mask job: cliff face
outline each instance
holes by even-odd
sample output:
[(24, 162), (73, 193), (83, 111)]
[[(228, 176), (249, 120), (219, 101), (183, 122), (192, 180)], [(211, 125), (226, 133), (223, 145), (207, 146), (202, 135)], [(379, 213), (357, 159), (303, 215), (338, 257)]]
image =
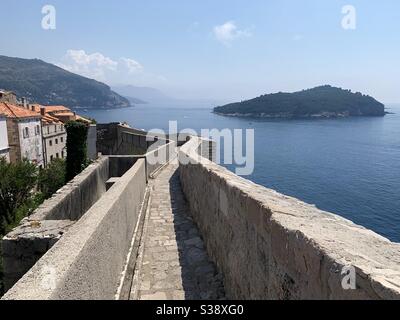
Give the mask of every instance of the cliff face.
[(383, 104), (371, 97), (360, 93), (353, 93), (349, 90), (345, 90), (329, 86), (322, 86), (293, 93), (280, 93), (264, 95), (254, 99), (226, 105), (214, 108), (214, 112), (223, 115), (274, 118), (326, 118), (337, 117), (360, 116), (385, 116), (385, 108)]
[(46, 105), (64, 105), (69, 107), (100, 108), (119, 108), (131, 106), (130, 102), (125, 98), (114, 92), (106, 85), (97, 81), (80, 76), (67, 71), (56, 66), (37, 59), (32, 60), (0, 56), (0, 88), (13, 91), (20, 97), (26, 97), (29, 101)]

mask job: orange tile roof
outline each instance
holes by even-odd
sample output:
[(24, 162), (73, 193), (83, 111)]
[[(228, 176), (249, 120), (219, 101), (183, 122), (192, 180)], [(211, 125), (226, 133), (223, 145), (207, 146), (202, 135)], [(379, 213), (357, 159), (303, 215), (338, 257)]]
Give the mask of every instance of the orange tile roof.
[(75, 117), (77, 121), (78, 119), (84, 121), (88, 123), (91, 123), (91, 121), (85, 118), (78, 115), (77, 115), (68, 108), (64, 106), (45, 106), (38, 104), (30, 104), (30, 108), (34, 110), (33, 112), (38, 114), (41, 115), (41, 108), (45, 108), (45, 114), (42, 118), (42, 122), (46, 124), (62, 123), (58, 117)]
[(32, 108), (33, 108), (33, 111), (40, 113), (40, 110), (42, 106), (38, 104), (32, 104), (28, 105)]
[(64, 116), (74, 116), (76, 115), (72, 112), (67, 112), (63, 113), (56, 113), (56, 115), (61, 117)]
[(45, 106), (37, 104), (32, 104), (29, 106), (33, 107), (36, 112), (40, 112), (41, 107), (42, 108), (45, 108), (45, 112), (48, 113), (61, 112), (70, 112), (72, 111), (68, 108), (64, 106)]
[(58, 119), (50, 115), (46, 114), (44, 115), (46, 116), (42, 117), (42, 122), (46, 124), (58, 124), (62, 122)]
[(46, 110), (46, 112), (51, 112), (66, 111), (70, 112), (71, 110), (68, 108), (64, 106), (44, 106)]
[(41, 118), (40, 114), (36, 112), (20, 107), (19, 107), (5, 102), (1, 102), (3, 103), (0, 103), (0, 113), (4, 113), (7, 117), (12, 118)]
[(81, 116), (77, 115), (76, 115), (76, 119), (79, 120), (83, 121), (87, 123), (91, 123), (93, 122)]
[(45, 114), (46, 115), (42, 116), (42, 122), (45, 124), (57, 124), (62, 122), (57, 118), (53, 116), (48, 113), (48, 107), (37, 104), (31, 104), (30, 107), (31, 108), (35, 111), (33, 112), (39, 113), (41, 116), (41, 108), (44, 108), (45, 110)]

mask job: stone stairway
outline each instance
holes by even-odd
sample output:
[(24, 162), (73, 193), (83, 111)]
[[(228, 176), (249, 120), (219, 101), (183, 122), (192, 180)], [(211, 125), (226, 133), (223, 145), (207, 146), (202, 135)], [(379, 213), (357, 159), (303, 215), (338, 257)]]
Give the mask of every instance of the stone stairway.
[(209, 259), (202, 239), (196, 226), (190, 217), (189, 209), (180, 186), (177, 160), (164, 168), (156, 178), (150, 182), (151, 194), (149, 208), (146, 218), (143, 235), (140, 247), (138, 263), (135, 272), (137, 279), (137, 284), (132, 286), (130, 299), (149, 300), (160, 300), (169, 299), (173, 300), (198, 299), (224, 299), (223, 279), (214, 265)]

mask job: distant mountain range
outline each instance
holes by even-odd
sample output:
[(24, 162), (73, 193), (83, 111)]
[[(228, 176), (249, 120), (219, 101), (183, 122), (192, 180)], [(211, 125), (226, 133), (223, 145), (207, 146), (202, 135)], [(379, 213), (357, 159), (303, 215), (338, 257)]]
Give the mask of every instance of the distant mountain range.
[(112, 86), (112, 90), (129, 99), (133, 104), (138, 104), (145, 103), (152, 104), (149, 107), (178, 108), (210, 108), (218, 104), (222, 104), (227, 102), (227, 100), (223, 100), (225, 101), (209, 98), (196, 98), (188, 99), (172, 97), (163, 93), (163, 92), (157, 89), (149, 87), (139, 87), (131, 85), (122, 85), (118, 86)]
[(358, 92), (354, 94), (349, 90), (326, 85), (310, 89), (292, 93), (281, 93), (263, 95), (253, 99), (236, 103), (233, 103), (214, 108), (215, 113), (228, 116), (252, 117), (263, 118), (326, 118), (356, 116), (385, 116), (385, 106), (370, 96), (364, 95)]
[(131, 103), (127, 98), (123, 97), (110, 89), (106, 84), (74, 74), (56, 66), (37, 59), (25, 59), (0, 56), (0, 88), (7, 90), (14, 91), (18, 97), (26, 97), (29, 101), (45, 105), (64, 105), (73, 108), (107, 108), (105, 109), (130, 107)]
[(132, 103), (157, 103), (164, 102), (162, 103), (176, 101), (177, 99), (169, 97), (162, 92), (157, 89), (148, 87), (139, 87), (131, 85), (122, 85), (120, 86), (113, 86), (112, 89), (116, 92), (123, 96), (128, 98)]

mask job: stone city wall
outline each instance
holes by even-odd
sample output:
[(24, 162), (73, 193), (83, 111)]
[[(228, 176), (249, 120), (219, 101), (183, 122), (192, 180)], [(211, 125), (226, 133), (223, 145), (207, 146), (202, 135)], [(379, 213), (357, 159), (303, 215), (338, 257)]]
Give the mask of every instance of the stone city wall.
[(148, 148), (155, 142), (153, 141), (146, 141), (147, 133), (148, 132), (137, 129), (124, 126), (118, 123), (109, 123), (105, 124), (97, 124), (97, 151), (105, 155), (142, 155), (146, 153)]
[[(180, 149), (180, 177), (184, 193), (189, 203), (192, 215), (199, 228), (207, 247), (208, 253), (224, 276), (224, 281), (227, 297), (235, 299), (400, 299), (400, 244), (393, 243), (379, 235), (337, 215), (322, 211), (313, 206), (253, 183), (204, 158), (198, 156), (207, 145), (202, 139), (194, 137)], [(346, 289), (354, 284), (349, 277), (345, 278), (346, 272), (355, 275), (356, 290)], [(192, 163), (184, 165), (189, 159)], [(346, 285), (342, 286), (343, 279)]]
[(17, 282), (41, 257), (46, 252), (55, 244), (74, 222), (78, 220), (106, 191), (106, 182), (109, 176), (109, 158), (103, 157), (86, 168), (84, 171), (63, 187), (49, 199), (44, 202), (33, 214), (23, 219), (20, 224), (2, 239), (2, 253), (5, 290), (7, 290)]
[[(176, 148), (177, 142), (169, 139), (165, 136), (161, 135), (157, 136), (138, 129), (127, 127), (116, 123), (115, 123), (97, 125), (97, 150), (105, 155), (131, 155), (140, 158), (146, 158), (146, 174), (148, 180), (152, 175), (153, 174), (176, 156)], [(162, 160), (160, 161), (152, 161), (157, 158)], [(154, 137), (151, 139), (148, 137)]]
[(46, 299), (114, 299), (119, 288), (132, 238), (141, 210), (146, 189), (146, 175), (144, 159), (139, 159), (128, 172), (118, 179), (109, 191), (102, 196), (86, 213), (81, 219), (69, 227), (68, 231), (5, 295), (2, 299)]
[[(58, 191), (54, 196), (46, 201), (30, 216), (24, 219), (18, 227), (4, 237), (2, 241), (2, 250), (4, 270), (4, 281), (6, 290), (12, 287), (71, 227), (78, 220), (120, 179), (138, 160), (144, 159), (146, 181), (167, 162), (176, 155), (174, 142), (163, 139), (148, 142), (143, 131), (124, 127), (118, 124), (110, 124), (108, 125), (99, 125), (99, 134), (101, 138), (97, 146), (100, 151), (113, 155), (100, 158), (86, 169), (69, 183)], [(151, 163), (151, 157), (156, 154), (165, 154), (166, 158), (165, 162)], [(141, 148), (149, 153), (134, 155), (117, 155), (125, 152), (137, 150)], [(113, 139), (117, 144), (112, 144)]]
[(88, 157), (90, 160), (94, 160), (97, 159), (97, 145), (96, 147), (97, 141), (97, 127), (95, 124), (91, 124), (88, 129), (87, 146), (87, 151)]

